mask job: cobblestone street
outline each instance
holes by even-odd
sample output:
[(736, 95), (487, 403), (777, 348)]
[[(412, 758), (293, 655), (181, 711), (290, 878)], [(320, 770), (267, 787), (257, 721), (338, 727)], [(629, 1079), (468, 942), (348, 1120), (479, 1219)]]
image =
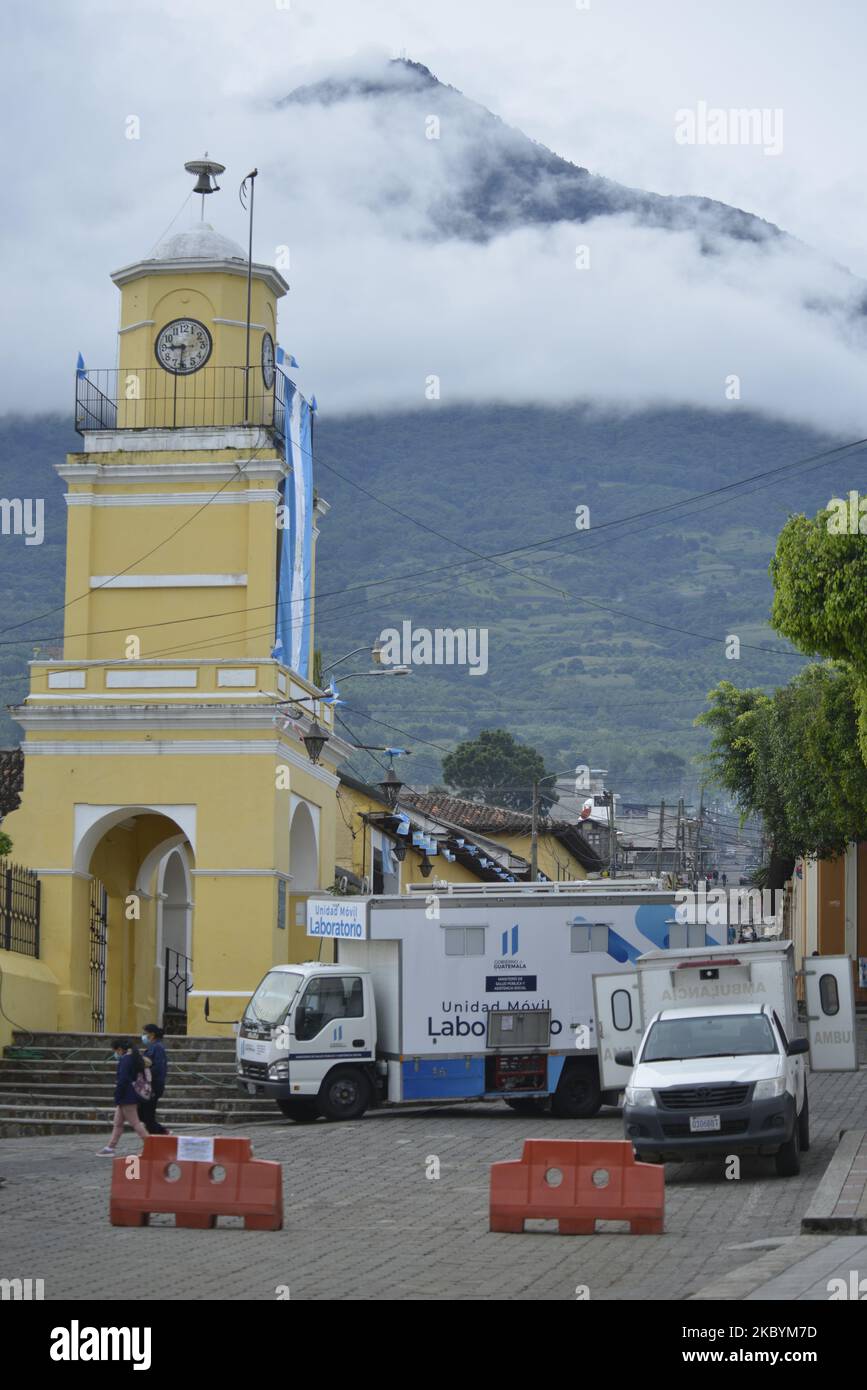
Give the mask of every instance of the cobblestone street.
[[(96, 1157), (90, 1136), (0, 1140), (0, 1220), (3, 1230), (2, 1277), (44, 1279), (46, 1299), (276, 1299), (287, 1286), (291, 1299), (575, 1299), (577, 1286), (587, 1285), (591, 1300), (683, 1299), (766, 1252), (762, 1243), (798, 1238), (800, 1220), (828, 1162), (841, 1128), (867, 1127), (867, 1079), (864, 1072), (810, 1076), (813, 1143), (798, 1178), (779, 1178), (770, 1159), (743, 1159), (740, 1181), (726, 1181), (721, 1163), (666, 1167), (666, 1234), (641, 1237), (604, 1229), (589, 1237), (559, 1236), (552, 1228), (510, 1236), (487, 1231), (488, 1169), (493, 1161), (518, 1158), (524, 1138), (542, 1133), (562, 1138), (622, 1138), (620, 1113), (608, 1109), (590, 1122), (526, 1119), (498, 1104), (370, 1114), (357, 1123), (257, 1126), (253, 1132), (254, 1155), (284, 1164), (285, 1226), (280, 1233), (247, 1232), (224, 1220), (214, 1231), (175, 1230), (170, 1218), (155, 1218), (150, 1229), (112, 1228), (107, 1220), (111, 1162)], [(139, 1142), (128, 1133), (118, 1152), (137, 1153)], [(426, 1177), (433, 1156), (439, 1159), (440, 1178)]]

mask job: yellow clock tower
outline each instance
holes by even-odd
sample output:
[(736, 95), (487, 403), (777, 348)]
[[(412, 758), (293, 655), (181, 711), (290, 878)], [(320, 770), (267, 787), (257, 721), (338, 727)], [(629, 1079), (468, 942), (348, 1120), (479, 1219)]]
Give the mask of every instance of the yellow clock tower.
[(304, 905), (307, 894), (332, 884), (338, 763), (349, 755), (324, 694), (311, 683), (316, 524), (328, 508), (312, 491), (310, 407), (277, 361), (277, 304), (289, 287), (274, 267), (249, 261), (245, 251), (202, 220), (112, 275), (121, 297), (117, 367), (76, 372), (76, 425), (83, 447), (57, 468), (67, 486), (68, 526), (63, 660), (33, 661), (29, 696), (15, 714), (25, 731), (22, 806), (5, 821), (16, 859), (38, 871), (42, 897), (41, 959), (29, 985), (30, 1027), (75, 1032), (136, 1029), (151, 1019), (201, 1032), (203, 997), (225, 997), (222, 1017), (251, 992), (269, 964), (305, 956)]

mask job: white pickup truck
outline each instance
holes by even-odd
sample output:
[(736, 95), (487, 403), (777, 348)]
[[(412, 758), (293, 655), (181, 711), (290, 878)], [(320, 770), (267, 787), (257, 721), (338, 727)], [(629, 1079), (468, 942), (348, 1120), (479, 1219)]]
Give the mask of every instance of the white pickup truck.
[(631, 976), (597, 977), (595, 983), (602, 1083), (607, 1089), (619, 1078), (624, 1084), (624, 1128), (638, 1158), (644, 1161), (689, 1160), (749, 1153), (773, 1156), (780, 1176), (798, 1174), (801, 1154), (810, 1147), (807, 1054), (815, 1071), (857, 1069), (852, 963), (848, 956), (811, 958), (804, 964), (807, 1036), (800, 1036), (792, 943), (760, 942), (707, 949), (645, 953)]

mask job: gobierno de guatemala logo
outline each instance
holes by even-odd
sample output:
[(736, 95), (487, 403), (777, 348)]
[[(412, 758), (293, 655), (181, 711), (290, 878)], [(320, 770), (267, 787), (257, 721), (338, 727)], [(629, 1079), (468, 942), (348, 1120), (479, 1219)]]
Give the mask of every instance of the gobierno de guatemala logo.
[(526, 962), (519, 956), (519, 924), (514, 924), (511, 929), (504, 930), (501, 935), (501, 956), (493, 961), (493, 968), (499, 970), (518, 970), (523, 971), (527, 969)]

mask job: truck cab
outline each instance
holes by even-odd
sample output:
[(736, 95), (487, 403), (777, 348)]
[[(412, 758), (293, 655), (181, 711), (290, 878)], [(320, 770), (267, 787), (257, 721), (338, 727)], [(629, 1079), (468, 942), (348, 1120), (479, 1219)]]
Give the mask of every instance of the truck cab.
[(378, 1087), (376, 1060), (376, 1015), (372, 980), (368, 971), (348, 966), (312, 962), (272, 967), (249, 1000), (240, 1023), (237, 1042), (237, 1074), (240, 1087), (251, 1095), (272, 1097), (286, 1117), (301, 1121), (322, 1116), (332, 1120), (359, 1118), (373, 1101)]
[[(794, 1175), (800, 1170), (800, 1153), (810, 1148), (805, 1059), (809, 1046), (806, 1038), (789, 1038), (777, 1011), (768, 1005), (737, 1004), (709, 1009), (677, 1008), (660, 1011), (651, 1020), (638, 1049), (631, 1078), (625, 1090), (624, 1128), (639, 1160), (656, 1161), (748, 1153), (773, 1155), (779, 1175)], [(617, 1059), (628, 1064), (633, 1054), (627, 1051)]]

